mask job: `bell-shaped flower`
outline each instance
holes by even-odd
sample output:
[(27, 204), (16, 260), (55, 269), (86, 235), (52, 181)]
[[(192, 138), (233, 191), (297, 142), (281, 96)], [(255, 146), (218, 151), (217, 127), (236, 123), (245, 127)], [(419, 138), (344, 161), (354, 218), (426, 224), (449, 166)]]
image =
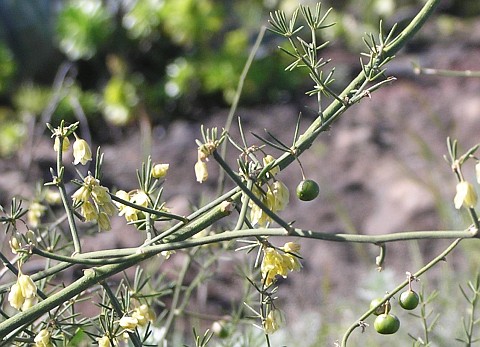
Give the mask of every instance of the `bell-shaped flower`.
[(93, 221), (97, 220), (98, 216), (98, 214), (97, 210), (93, 204), (89, 201), (87, 201), (83, 203), (81, 207), (81, 213), (82, 215), (85, 219), (85, 221)]
[(456, 189), (456, 194), (454, 200), (454, 204), (456, 209), (460, 209), (462, 205), (468, 208), (474, 208), (477, 203), (477, 195), (474, 188), (472, 184), (467, 181), (462, 181), (457, 184)]
[(84, 166), (87, 162), (92, 160), (92, 155), (90, 147), (86, 141), (82, 139), (78, 138), (77, 138), (73, 145), (74, 166), (80, 163)]
[(109, 217), (105, 212), (100, 212), (98, 215), (98, 216), (97, 220), (100, 231), (107, 231), (111, 230), (111, 225)]
[(8, 295), (8, 300), (11, 306), (16, 309), (20, 310), (25, 300), (20, 287), (17, 282), (13, 284)]
[(203, 160), (198, 160), (196, 163), (194, 168), (197, 182), (201, 183), (205, 182), (208, 178), (208, 171), (206, 162), (202, 161)]
[(285, 319), (283, 314), (280, 310), (276, 309), (272, 309), (268, 314), (263, 323), (263, 327), (266, 334), (272, 334), (276, 332), (285, 323)]
[(32, 298), (36, 296), (37, 288), (34, 282), (31, 278), (30, 276), (20, 273), (17, 280), (17, 284), (18, 284), (22, 292), (22, 294), (24, 298)]

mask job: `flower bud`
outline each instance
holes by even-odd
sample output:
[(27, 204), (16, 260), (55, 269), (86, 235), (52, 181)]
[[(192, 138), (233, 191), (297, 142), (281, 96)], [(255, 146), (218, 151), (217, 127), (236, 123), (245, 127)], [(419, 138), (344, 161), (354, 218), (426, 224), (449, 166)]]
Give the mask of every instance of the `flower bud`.
[(169, 164), (157, 164), (153, 166), (152, 171), (152, 176), (157, 179), (161, 179), (165, 177), (167, 173), (169, 168)]
[(74, 166), (80, 163), (84, 166), (87, 162), (92, 160), (92, 155), (91, 150), (88, 144), (85, 140), (77, 138), (73, 145)]

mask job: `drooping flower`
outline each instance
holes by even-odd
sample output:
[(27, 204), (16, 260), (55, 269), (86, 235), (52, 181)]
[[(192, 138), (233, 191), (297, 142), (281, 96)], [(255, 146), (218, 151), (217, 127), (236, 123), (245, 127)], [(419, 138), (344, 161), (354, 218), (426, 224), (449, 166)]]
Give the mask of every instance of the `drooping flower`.
[(34, 337), (35, 347), (49, 347), (53, 346), (51, 342), (51, 337), (50, 333), (47, 329), (43, 329)]
[(278, 180), (273, 183), (271, 187), (269, 186), (267, 192), (267, 196), (268, 206), (275, 212), (284, 210), (287, 205), (289, 201), (289, 191), (285, 184)]
[(194, 170), (195, 168), (195, 173), (197, 182), (201, 183), (205, 182), (208, 178), (208, 171), (206, 162), (202, 161), (203, 160), (198, 160), (195, 165)]
[(18, 310), (25, 310), (31, 307), (35, 303), (36, 297), (37, 288), (33, 280), (27, 275), (25, 275), (20, 272), (16, 283), (12, 285), (8, 296), (8, 300), (11, 306)]
[(18, 284), (16, 283), (14, 284), (13, 284), (11, 288), (8, 296), (8, 300), (11, 306), (16, 309), (20, 310), (25, 300), (25, 299), (22, 294), (22, 292)]
[(84, 217), (86, 222), (87, 221), (93, 221), (97, 220), (98, 216), (98, 214), (97, 210), (94, 206), (90, 201), (85, 201), (81, 206), (81, 213)]
[(266, 334), (272, 334), (276, 332), (285, 323), (285, 319), (283, 313), (278, 309), (272, 309), (268, 314), (263, 323), (264, 330)]
[(98, 214), (98, 218), (97, 220), (100, 231), (107, 231), (111, 230), (111, 224), (108, 215), (104, 212), (103, 211)]
[(80, 163), (84, 166), (87, 162), (92, 160), (92, 155), (90, 147), (86, 141), (82, 139), (78, 138), (76, 138), (76, 140), (73, 145), (74, 166)]
[(137, 190), (132, 194), (131, 195), (130, 202), (143, 207), (148, 207), (149, 202), (149, 198), (147, 194), (142, 190)]
[(454, 204), (456, 209), (460, 209), (462, 205), (468, 208), (473, 208), (477, 203), (477, 195), (474, 188), (472, 184), (467, 181), (462, 181), (457, 184), (456, 189), (456, 194), (454, 200)]
[(263, 247), (264, 256), (261, 265), (261, 270), (263, 283), (268, 287), (275, 282), (277, 276), (287, 277), (288, 271), (297, 271), (302, 267), (298, 257), (299, 245), (298, 246), (288, 243), (280, 249), (286, 252), (289, 252), (293, 249), (298, 249), (296, 252), (287, 253), (283, 253), (272, 247)]
[(169, 168), (169, 164), (157, 164), (153, 166), (152, 171), (152, 177), (156, 178), (157, 179), (161, 179), (165, 177), (167, 173)]

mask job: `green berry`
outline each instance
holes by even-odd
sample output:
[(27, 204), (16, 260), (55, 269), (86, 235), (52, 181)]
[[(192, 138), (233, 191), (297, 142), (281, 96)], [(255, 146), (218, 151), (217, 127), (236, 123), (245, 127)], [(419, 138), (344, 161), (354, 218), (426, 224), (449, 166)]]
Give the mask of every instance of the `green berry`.
[(315, 181), (307, 179), (302, 181), (297, 185), (296, 192), (298, 198), (303, 201), (310, 201), (314, 199), (318, 196), (319, 192), (319, 187), (318, 185)]
[(375, 318), (374, 327), (377, 332), (381, 334), (393, 334), (398, 331), (400, 326), (400, 322), (399, 320), (395, 315), (391, 314), (386, 314), (384, 313)]
[(418, 306), (419, 302), (419, 297), (417, 293), (411, 290), (409, 290), (404, 292), (400, 295), (399, 302), (399, 303), (401, 307), (407, 310), (412, 310), (416, 308)]

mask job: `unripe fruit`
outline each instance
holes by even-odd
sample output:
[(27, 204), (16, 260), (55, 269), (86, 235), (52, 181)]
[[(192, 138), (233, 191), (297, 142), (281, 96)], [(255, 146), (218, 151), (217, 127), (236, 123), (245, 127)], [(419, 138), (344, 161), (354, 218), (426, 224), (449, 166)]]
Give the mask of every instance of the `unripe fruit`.
[(385, 314), (385, 313), (380, 315), (375, 319), (374, 323), (374, 327), (377, 332), (381, 334), (393, 334), (398, 331), (400, 326), (400, 322), (399, 320), (395, 315), (391, 314)]
[(411, 290), (409, 290), (404, 292), (400, 295), (399, 302), (399, 303), (401, 307), (407, 310), (412, 310), (416, 308), (418, 306), (419, 302), (419, 297), (417, 293)]
[(314, 199), (318, 196), (319, 192), (319, 187), (318, 185), (315, 181), (307, 179), (300, 182), (297, 187), (296, 192), (298, 198), (303, 201), (310, 201)]

